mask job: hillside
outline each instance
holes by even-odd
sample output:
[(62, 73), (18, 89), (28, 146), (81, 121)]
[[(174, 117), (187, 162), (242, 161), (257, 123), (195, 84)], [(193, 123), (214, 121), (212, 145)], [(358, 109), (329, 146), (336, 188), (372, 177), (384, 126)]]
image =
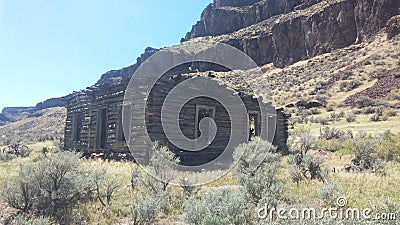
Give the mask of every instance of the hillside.
[(32, 143), (49, 140), (60, 140), (63, 136), (66, 117), (66, 109), (63, 107), (54, 107), (52, 108), (40, 110), (22, 119), (17, 121), (0, 127), (0, 146), (21, 142), (25, 144)]
[[(399, 12), (400, 2), (396, 0), (326, 0), (322, 1), (310, 0), (287, 0), (283, 1), (267, 0), (232, 1), (216, 0), (203, 11), (201, 18), (181, 41), (189, 43), (204, 43), (210, 41), (222, 42), (233, 46), (245, 52), (260, 66), (271, 64), (278, 68), (284, 68), (297, 62), (305, 60), (340, 49), (348, 47), (354, 44), (366, 43), (373, 39), (380, 32), (386, 29), (389, 20), (391, 21), (388, 31), (391, 37), (399, 33), (399, 21), (396, 16)], [(103, 74), (97, 84), (121, 78), (125, 79), (129, 78), (145, 59), (155, 53), (159, 49), (147, 48), (144, 54), (139, 57), (136, 64), (122, 69)]]

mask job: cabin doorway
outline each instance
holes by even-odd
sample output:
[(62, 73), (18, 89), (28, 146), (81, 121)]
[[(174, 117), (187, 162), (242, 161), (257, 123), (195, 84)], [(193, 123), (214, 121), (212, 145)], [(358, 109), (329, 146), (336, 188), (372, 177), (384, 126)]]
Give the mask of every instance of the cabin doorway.
[(95, 144), (96, 150), (103, 150), (106, 148), (107, 136), (107, 109), (105, 108), (101, 108), (103, 109), (99, 109), (97, 113), (97, 119), (96, 126), (97, 124), (96, 131), (96, 146)]
[[(199, 128), (200, 121), (204, 118), (208, 117), (212, 119), (215, 119), (215, 107), (208, 106), (202, 105), (196, 105), (195, 125), (195, 133), (194, 135), (197, 140), (198, 137), (199, 139), (201, 135), (200, 126)], [(208, 125), (208, 134), (207, 140), (208, 144), (211, 144), (213, 137), (211, 137), (211, 127)]]
[(248, 139), (249, 141), (253, 140), (256, 136), (260, 136), (260, 123), (259, 112), (249, 112), (249, 134)]

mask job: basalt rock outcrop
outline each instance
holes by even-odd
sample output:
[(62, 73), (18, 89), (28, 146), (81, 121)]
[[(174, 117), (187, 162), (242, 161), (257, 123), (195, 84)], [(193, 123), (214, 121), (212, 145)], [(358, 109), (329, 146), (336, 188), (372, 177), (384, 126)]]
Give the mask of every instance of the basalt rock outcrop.
[[(303, 60), (360, 42), (370, 38), (387, 26), (390, 34), (395, 35), (397, 31), (396, 25), (389, 26), (387, 21), (399, 21), (391, 18), (400, 14), (400, 0), (394, 0), (267, 0), (214, 0), (213, 4), (209, 4), (203, 12), (200, 19), (180, 42), (196, 43), (210, 41), (222, 42), (233, 46), (245, 52), (260, 66), (271, 63), (281, 68)], [(115, 80), (128, 79), (145, 60), (160, 49), (146, 48), (145, 52), (138, 58), (135, 64), (119, 70), (113, 70), (103, 74), (96, 85), (115, 82)], [(393, 22), (389, 24), (398, 24)]]
[(35, 109), (36, 111), (49, 108), (56, 107), (65, 107), (66, 105), (66, 99), (65, 97), (62, 97), (58, 98), (51, 98), (37, 104), (36, 105)]
[(388, 39), (390, 39), (394, 37), (396, 35), (400, 34), (400, 15), (399, 15), (392, 17), (388, 22), (386, 29)]
[(102, 75), (100, 79), (97, 83), (98, 84), (107, 83), (112, 82), (113, 79), (118, 78), (125, 79), (130, 78), (130, 77), (142, 63), (152, 55), (158, 51), (159, 51), (159, 49), (151, 48), (152, 47), (147, 47), (144, 53), (139, 57), (137, 59), (136, 63), (130, 66), (117, 70), (113, 70), (109, 71)]
[(396, 0), (333, 0), (325, 1), (263, 0), (255, 3), (250, 6), (244, 6), (238, 7), (233, 4), (223, 4), (219, 6), (217, 1), (207, 7), (204, 11), (201, 19), (186, 36), (184, 40), (188, 41), (197, 37), (209, 36), (211, 40), (220, 41), (232, 45), (242, 50), (255, 60), (257, 64), (262, 65), (273, 62), (276, 67), (284, 67), (293, 63), (357, 43), (368, 39), (385, 27), (390, 18), (400, 13), (400, 1)]
[(212, 36), (230, 33), (265, 20), (280, 14), (285, 14), (300, 8), (306, 8), (318, 2), (318, 0), (262, 0), (264, 1), (256, 0), (238, 0), (234, 1), (224, 0), (214, 0), (214, 3), (210, 4), (203, 12), (199, 21), (193, 26), (191, 31), (187, 33), (185, 40), (188, 40), (192, 38), (206, 36)]

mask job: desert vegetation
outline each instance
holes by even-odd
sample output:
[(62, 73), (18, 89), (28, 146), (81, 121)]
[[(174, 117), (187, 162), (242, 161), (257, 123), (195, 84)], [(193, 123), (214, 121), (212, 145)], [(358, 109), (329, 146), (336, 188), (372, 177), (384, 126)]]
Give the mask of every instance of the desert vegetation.
[[(388, 131), (380, 134), (353, 133), (330, 127), (321, 129), (316, 137), (309, 129), (296, 129), (289, 142), (290, 155), (282, 155), (266, 141), (257, 140), (238, 146), (235, 151), (235, 158), (238, 162), (234, 169), (220, 179), (200, 186), (192, 185), (185, 179), (178, 181), (179, 186), (171, 185), (177, 172), (161, 163), (160, 157), (176, 162), (180, 162), (168, 149), (157, 144), (153, 147), (155, 152), (145, 170), (158, 174), (163, 177), (161, 181), (151, 176), (141, 168), (131, 162), (106, 161), (81, 158), (80, 153), (64, 152), (54, 147), (32, 146), (33, 152), (26, 157), (14, 157), (0, 163), (3, 173), (0, 178), (2, 184), (1, 191), (2, 223), (11, 224), (170, 224), (174, 223), (193, 224), (271, 224), (291, 224), (297, 220), (279, 220), (274, 213), (271, 221), (267, 218), (260, 218), (256, 211), (262, 208), (267, 211), (278, 207), (295, 208), (307, 206), (319, 209), (329, 206), (335, 207), (337, 198), (345, 196), (349, 203), (344, 207), (353, 207), (362, 208), (375, 206), (374, 214), (386, 212), (395, 213), (399, 216), (399, 194), (398, 184), (400, 180), (400, 135)], [(250, 162), (259, 148), (268, 149), (265, 157), (259, 166), (252, 168)], [(195, 177), (201, 182), (202, 178), (221, 171), (206, 171), (202, 173), (191, 172), (186, 174), (189, 179)], [(372, 221), (348, 221), (328, 220), (326, 217), (323, 221), (330, 224), (364, 224)], [(311, 219), (302, 221), (303, 224), (313, 224), (317, 221)], [(386, 220), (381, 222), (392, 224), (397, 221)], [(336, 146), (333, 150), (330, 146)]]

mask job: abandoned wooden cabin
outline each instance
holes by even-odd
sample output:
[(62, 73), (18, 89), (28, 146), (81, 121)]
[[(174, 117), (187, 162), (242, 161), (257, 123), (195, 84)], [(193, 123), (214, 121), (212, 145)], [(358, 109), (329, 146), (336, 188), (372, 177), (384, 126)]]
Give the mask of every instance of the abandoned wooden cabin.
[[(79, 92), (75, 92), (69, 96), (67, 106), (67, 113), (64, 149), (83, 151), (86, 155), (101, 154), (111, 158), (120, 155), (130, 155), (123, 130), (122, 119), (123, 110), (129, 107), (123, 107), (124, 94), (128, 84), (128, 80), (117, 80), (113, 82), (96, 85)], [(161, 120), (161, 109), (163, 101), (173, 87), (185, 80), (198, 76), (203, 76), (213, 82), (221, 82), (221, 80), (212, 76), (196, 73), (175, 75), (167, 74), (157, 81), (149, 95), (147, 100), (145, 121), (148, 134), (152, 141), (157, 141), (161, 144), (166, 146), (180, 158), (183, 165), (200, 165), (216, 158), (224, 148), (229, 140), (231, 132), (231, 123), (226, 109), (214, 99), (206, 97), (199, 97), (187, 102), (180, 112), (179, 119), (182, 132), (187, 138), (194, 139), (198, 138), (200, 134), (199, 127), (199, 121), (206, 117), (213, 118), (218, 128), (217, 135), (207, 148), (199, 152), (183, 151), (169, 142), (163, 131)], [(282, 109), (277, 109), (270, 103), (261, 103), (252, 95), (232, 85), (226, 84), (220, 88), (230, 88), (238, 93), (247, 110), (249, 123), (243, 135), (246, 140), (251, 140), (254, 136), (258, 136), (262, 128), (274, 130), (273, 144), (281, 150), (286, 150), (286, 143), (288, 135), (287, 126), (287, 116)], [(260, 107), (266, 108), (268, 113), (262, 119)], [(276, 122), (267, 122), (268, 118)], [(146, 157), (146, 149), (144, 149), (144, 157)]]

